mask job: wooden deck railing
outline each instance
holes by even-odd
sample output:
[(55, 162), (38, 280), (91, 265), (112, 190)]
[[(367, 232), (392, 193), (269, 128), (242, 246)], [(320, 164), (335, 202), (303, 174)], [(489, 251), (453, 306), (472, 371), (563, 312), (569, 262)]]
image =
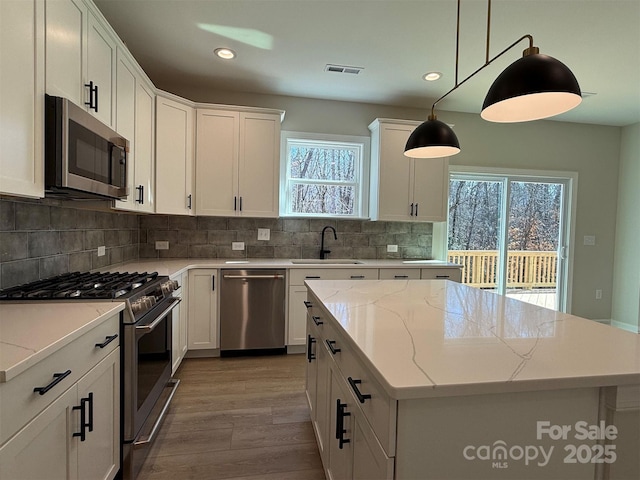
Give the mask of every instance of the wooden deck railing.
[[(526, 289), (539, 288), (555, 288), (557, 271), (557, 252), (523, 251), (508, 251), (507, 278), (507, 288), (522, 288)], [(498, 251), (462, 250), (448, 252), (448, 261), (462, 265), (462, 283), (481, 288), (495, 288), (497, 285)]]

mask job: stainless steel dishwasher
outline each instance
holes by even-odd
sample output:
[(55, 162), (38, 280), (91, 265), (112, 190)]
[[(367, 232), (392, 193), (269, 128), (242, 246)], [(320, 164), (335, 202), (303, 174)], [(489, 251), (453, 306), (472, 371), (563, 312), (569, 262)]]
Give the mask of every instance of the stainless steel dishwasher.
[(285, 353), (285, 270), (264, 269), (252, 270), (223, 269), (220, 290), (220, 349), (222, 355), (257, 353)]

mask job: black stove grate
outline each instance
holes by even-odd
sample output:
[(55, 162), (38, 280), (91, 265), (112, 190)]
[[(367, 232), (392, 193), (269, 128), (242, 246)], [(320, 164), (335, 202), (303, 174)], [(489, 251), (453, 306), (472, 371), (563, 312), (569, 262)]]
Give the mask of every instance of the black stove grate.
[(63, 299), (114, 299), (126, 296), (137, 288), (157, 278), (158, 272), (129, 273), (111, 272), (106, 273), (94, 272), (74, 272), (56, 276), (30, 283), (0, 290), (0, 300), (40, 300)]

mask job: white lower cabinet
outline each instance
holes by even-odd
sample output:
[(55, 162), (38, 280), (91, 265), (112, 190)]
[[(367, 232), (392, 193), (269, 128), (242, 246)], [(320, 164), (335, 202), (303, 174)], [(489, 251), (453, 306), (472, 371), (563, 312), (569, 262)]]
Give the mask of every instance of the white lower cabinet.
[(218, 302), (217, 298), (218, 292), (218, 269), (196, 269), (189, 271), (188, 280), (189, 291), (188, 314), (188, 350), (219, 349), (219, 341)]
[(174, 375), (187, 351), (188, 347), (188, 279), (189, 275), (187, 271), (170, 279), (176, 280), (181, 287), (177, 290), (173, 292), (174, 296), (183, 299), (177, 305), (172, 312), (172, 375)]
[(462, 273), (461, 268), (425, 268), (421, 269), (420, 278), (423, 279), (430, 279), (449, 280), (461, 283), (462, 279)]
[[(23, 479), (113, 479), (120, 467), (119, 457), (120, 437), (119, 431), (120, 405), (120, 352), (117, 348), (50, 404), (0, 448), (0, 478), (16, 480)], [(81, 425), (83, 407), (85, 426)], [(84, 439), (80, 434), (84, 431)]]

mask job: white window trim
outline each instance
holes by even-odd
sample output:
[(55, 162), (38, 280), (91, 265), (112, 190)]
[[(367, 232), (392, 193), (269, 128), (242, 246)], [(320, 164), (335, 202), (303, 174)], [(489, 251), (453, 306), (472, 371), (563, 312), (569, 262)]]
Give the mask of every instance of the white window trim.
[[(369, 187), (370, 165), (370, 136), (357, 136), (287, 131), (281, 131), (280, 185), (280, 200), (279, 213), (280, 217), (293, 218), (325, 218), (348, 219), (369, 219)], [(356, 193), (356, 198), (359, 202), (359, 210), (353, 215), (334, 215), (302, 214), (298, 213), (292, 214), (287, 212), (287, 164), (288, 144), (289, 140), (305, 141), (323, 143), (323, 142), (340, 143), (351, 146), (355, 144), (361, 145), (360, 171), (361, 181)], [(330, 184), (333, 182), (327, 181), (316, 182), (312, 180), (302, 180), (301, 183), (313, 183)], [(345, 182), (336, 182), (336, 184), (345, 185)]]

